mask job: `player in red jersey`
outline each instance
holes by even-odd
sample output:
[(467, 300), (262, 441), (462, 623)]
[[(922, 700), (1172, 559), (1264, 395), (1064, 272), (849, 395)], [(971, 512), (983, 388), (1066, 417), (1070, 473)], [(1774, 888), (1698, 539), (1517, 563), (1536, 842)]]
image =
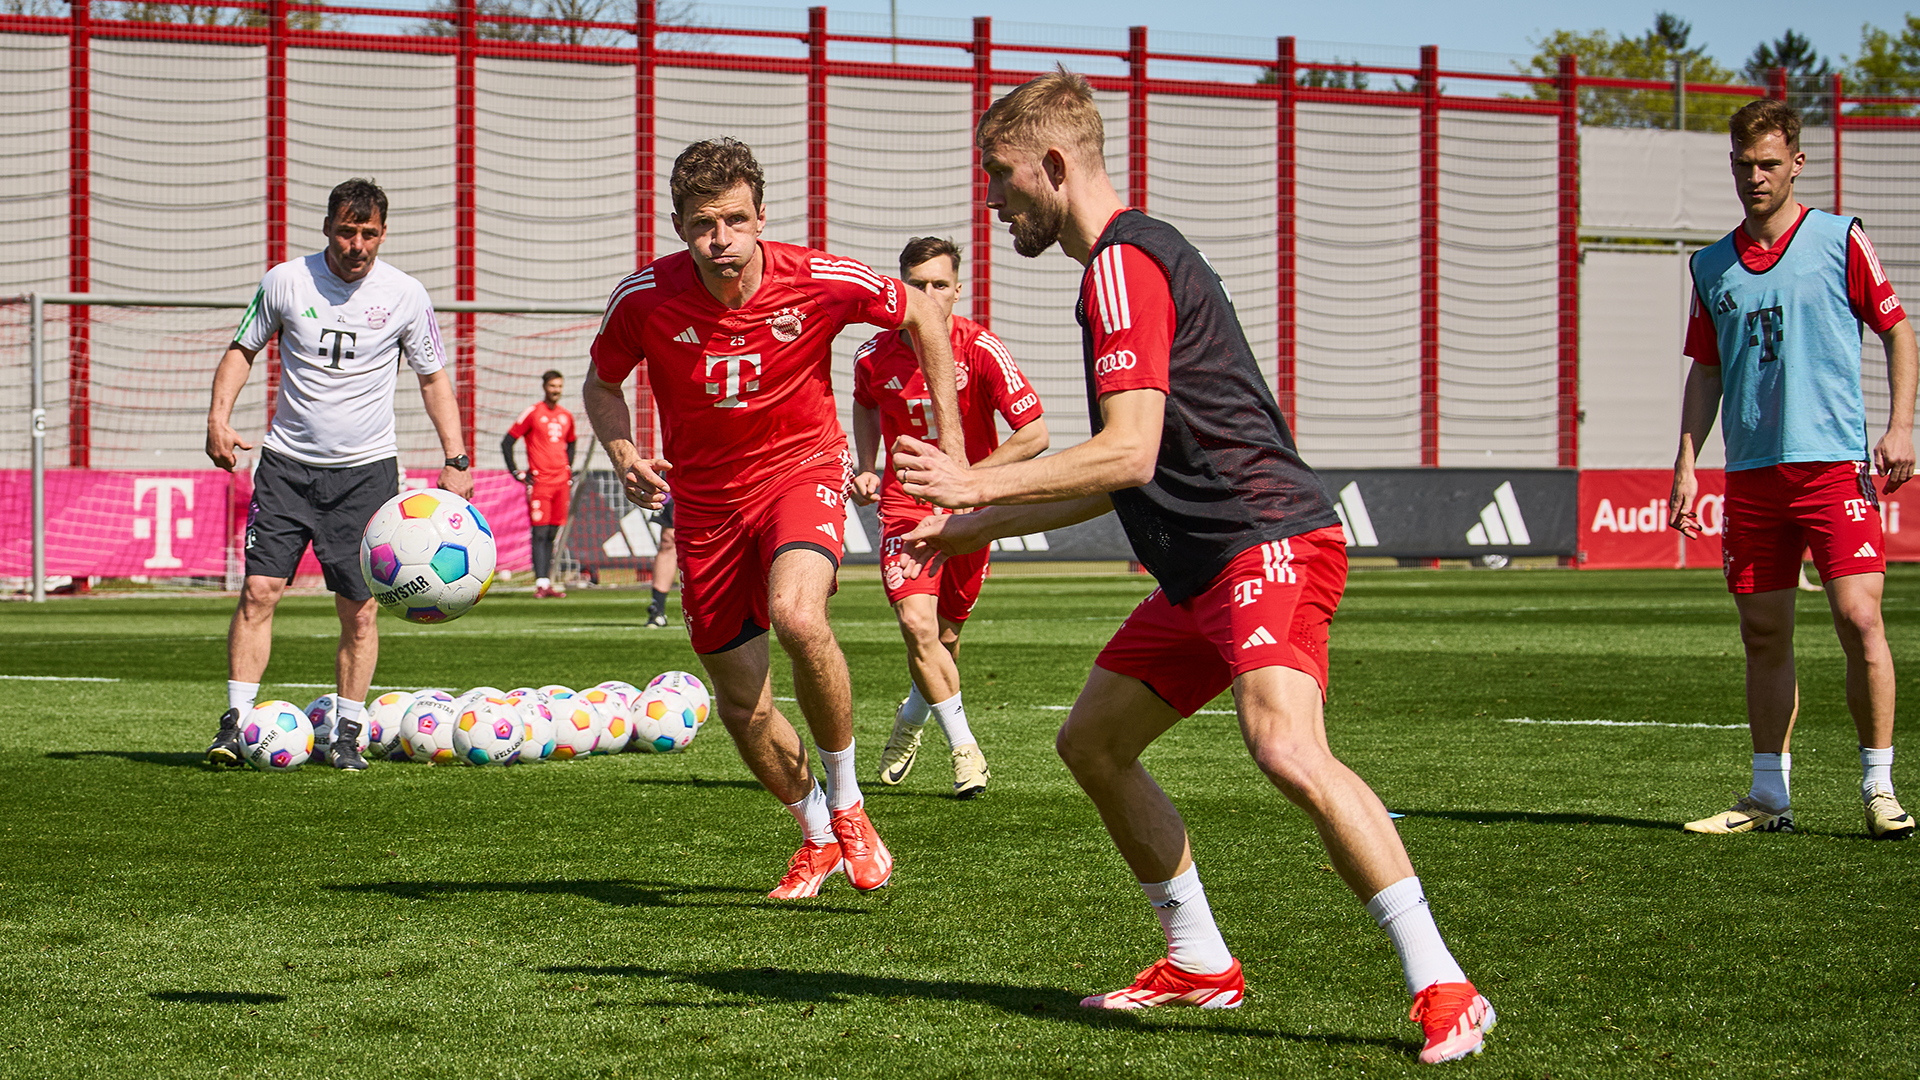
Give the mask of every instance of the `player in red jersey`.
[[(827, 618), (843, 541), (850, 464), (831, 389), (831, 344), (840, 330), (856, 321), (910, 332), (919, 346), (944, 448), (964, 458), (951, 353), (940, 309), (930, 298), (853, 260), (762, 239), (764, 175), (745, 144), (721, 138), (691, 145), (676, 159), (671, 178), (674, 227), (688, 249), (658, 259), (619, 284), (609, 299), (585, 390), (586, 411), (633, 503), (653, 511), (663, 506), (671, 481), (685, 615), (692, 642), (713, 682), (718, 711), (749, 769), (799, 820), (806, 838), (772, 896), (780, 899), (815, 895), (824, 879), (843, 867), (857, 889), (876, 889), (887, 882), (893, 862), (864, 811), (856, 774), (848, 669)], [(792, 660), (794, 692), (825, 766), (825, 788), (816, 783), (795, 728), (773, 705), (767, 629), (771, 628)], [(631, 415), (620, 384), (643, 361), (663, 422), (664, 458), (642, 458), (631, 438)]]
[[(560, 403), (564, 390), (564, 376), (555, 369), (542, 374), (543, 399), (528, 408), (516, 420), (502, 439), (501, 447), (509, 472), (528, 486), (528, 494), (533, 568), (536, 578), (536, 597), (565, 598), (565, 590), (551, 581), (552, 554), (559, 529), (566, 524), (576, 441), (574, 418)], [(513, 444), (520, 439), (527, 440), (528, 470), (518, 469)]]
[[(960, 692), (957, 656), (960, 633), (988, 572), (988, 552), (984, 550), (949, 560), (935, 571), (908, 578), (901, 564), (902, 537), (927, 514), (946, 512), (907, 496), (892, 470), (876, 469), (876, 454), (905, 433), (928, 439), (938, 433), (929, 427), (930, 400), (910, 342), (898, 331), (871, 338), (855, 355), (853, 421), (856, 464), (853, 495), (862, 505), (880, 499), (883, 582), (907, 645), (912, 689), (898, 711), (879, 768), (878, 779), (885, 785), (901, 784), (913, 766), (928, 713), (938, 719), (952, 751), (955, 797), (970, 798), (984, 790), (991, 773), (967, 721)], [(947, 238), (912, 238), (899, 257), (902, 280), (932, 297), (948, 320), (966, 446), (974, 464), (998, 464), (1032, 458), (1047, 449), (1048, 437), (1039, 399), (1000, 340), (976, 322), (951, 314), (961, 291), (959, 249)], [(1013, 432), (1003, 445), (992, 417), (997, 411)]]
[(1329, 750), (1323, 713), (1329, 624), (1346, 582), (1344, 539), (1321, 481), (1302, 461), (1216, 273), (1176, 229), (1125, 207), (1104, 171), (1104, 128), (1086, 80), (1062, 69), (1025, 84), (984, 112), (976, 133), (989, 194), (1021, 255), (1036, 257), (1057, 241), (1085, 270), (1079, 307), (1094, 434), (1084, 443), (1034, 461), (971, 469), (906, 436), (893, 457), (908, 493), (949, 507), (988, 506), (977, 513), (928, 517), (909, 536), (952, 554), (978, 549), (993, 537), (1024, 534), (1116, 511), (1138, 557), (1160, 583), (1104, 649), (1057, 739), (1058, 751), (1091, 799), (1160, 918), (1169, 951), (1129, 986), (1082, 1001), (1089, 1008), (1135, 1009), (1176, 1004), (1228, 1009), (1241, 1003), (1246, 983), (1211, 916), (1180, 814), (1138, 760), (1154, 740), (1231, 685), (1242, 734), (1258, 766), (1316, 825), (1334, 868), (1392, 940), (1427, 1038), (1420, 1060), (1433, 1063), (1478, 1052), (1495, 1013), (1462, 972), (1438, 933), (1421, 886), (1387, 811), (1373, 791)]

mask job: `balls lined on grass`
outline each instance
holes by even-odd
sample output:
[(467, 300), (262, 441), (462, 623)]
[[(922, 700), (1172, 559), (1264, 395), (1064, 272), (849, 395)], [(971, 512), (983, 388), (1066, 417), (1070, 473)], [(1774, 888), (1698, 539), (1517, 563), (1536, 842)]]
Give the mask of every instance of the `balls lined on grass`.
[(240, 735), (247, 760), (257, 770), (272, 772), (282, 772), (297, 769), (311, 757), (314, 743), (313, 727), (304, 711), (292, 703), (284, 700), (271, 700), (256, 705), (242, 721)]
[(416, 697), (415, 693), (407, 691), (388, 691), (367, 703), (363, 724), (368, 750), (378, 757), (400, 757), (396, 752), (401, 736), (401, 719)]
[(558, 687), (550, 696), (549, 707), (554, 727), (554, 745), (548, 756), (549, 760), (569, 761), (590, 756), (597, 741), (602, 722), (594, 705), (579, 698), (572, 691)]
[(458, 708), (452, 734), (455, 756), (466, 763), (477, 766), (512, 764), (524, 745), (526, 734), (526, 722), (519, 708), (502, 696), (491, 695), (477, 696), (471, 694), (463, 699)]
[(508, 692), (507, 699), (519, 709), (526, 724), (526, 739), (518, 759), (519, 764), (529, 764), (544, 761), (555, 749), (555, 732), (548, 695), (538, 689), (517, 688)]
[(648, 685), (647, 690), (664, 687), (678, 692), (695, 712), (696, 726), (703, 725), (709, 717), (711, 710), (711, 695), (701, 680), (689, 672), (673, 670), (655, 677)]
[(596, 686), (574, 694), (574, 700), (583, 702), (590, 706), (595, 716), (596, 741), (590, 752), (595, 755), (618, 754), (625, 749), (632, 735), (632, 716), (628, 699), (620, 690)]
[(441, 690), (424, 690), (418, 694), (401, 717), (401, 745), (406, 760), (432, 764), (450, 764), (457, 760), (454, 751), (452, 732), (455, 718), (453, 697)]
[(415, 623), (438, 623), (458, 618), (476, 605), (491, 585), (498, 555), (491, 529), (481, 512), (465, 499), (441, 489), (402, 492), (382, 506), (369, 520), (360, 545), (360, 568), (379, 606)]
[(634, 744), (652, 753), (669, 753), (684, 750), (694, 737), (699, 725), (694, 706), (681, 691), (666, 685), (653, 685), (640, 693), (634, 709)]

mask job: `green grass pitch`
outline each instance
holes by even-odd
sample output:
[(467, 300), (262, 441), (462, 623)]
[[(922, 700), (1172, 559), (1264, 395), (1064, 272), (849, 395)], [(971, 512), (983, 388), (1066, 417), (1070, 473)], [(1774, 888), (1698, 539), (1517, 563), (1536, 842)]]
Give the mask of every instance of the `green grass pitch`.
[[(0, 764), (0, 1077), (647, 1077), (1392, 1076), (1416, 1073), (1418, 1041), (1388, 942), (1337, 881), (1308, 823), (1257, 774), (1226, 714), (1196, 715), (1152, 748), (1147, 762), (1186, 815), (1213, 907), (1249, 978), (1250, 1000), (1240, 1011), (1089, 1015), (1077, 998), (1123, 984), (1163, 948), (1151, 913), (1050, 744), (1096, 650), (1149, 585), (1143, 577), (1004, 576), (988, 586), (961, 653), (970, 716), (995, 769), (992, 788), (974, 803), (952, 802), (939, 738), (903, 788), (867, 784), (870, 811), (899, 862), (892, 886), (860, 896), (839, 877), (813, 902), (765, 900), (798, 836), (786, 812), (753, 784), (716, 723), (686, 753), (488, 770), (376, 763), (366, 774), (210, 772), (198, 764), (222, 701), (228, 598), (92, 599), (6, 608), (1, 627)], [(1747, 783), (1740, 652), (1732, 606), (1713, 573), (1441, 572), (1356, 573), (1334, 627), (1330, 740), (1392, 807), (1450, 944), (1501, 1014), (1484, 1057), (1446, 1068), (1494, 1077), (1913, 1077), (1920, 1056), (1920, 846), (1866, 841), (1840, 659), (1821, 597), (1800, 599), (1802, 708), (1793, 777), (1800, 836), (1683, 836), (1678, 822), (1726, 807)], [(698, 667), (682, 630), (644, 630), (645, 593), (578, 591), (562, 603), (501, 594), (446, 628), (384, 620), (379, 685), (582, 684)], [(901, 645), (877, 583), (848, 576), (834, 611), (853, 674), (863, 773), (872, 769), (905, 680)], [(266, 695), (307, 702), (330, 677), (335, 624), (327, 597), (294, 597), (282, 607)], [(1920, 671), (1920, 569), (1895, 569), (1886, 608), (1898, 664)], [(1920, 801), (1920, 770), (1901, 758), (1908, 806)], [(1667, 726), (1554, 725), (1596, 720)]]

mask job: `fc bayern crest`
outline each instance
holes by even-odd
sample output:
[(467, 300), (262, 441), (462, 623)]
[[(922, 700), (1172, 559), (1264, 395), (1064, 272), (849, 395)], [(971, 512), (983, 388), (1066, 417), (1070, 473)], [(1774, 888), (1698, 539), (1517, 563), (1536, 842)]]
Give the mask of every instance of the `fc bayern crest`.
[(956, 354), (955, 359), (955, 382), (956, 390), (966, 390), (969, 380), (969, 372), (965, 361)]
[(794, 309), (784, 309), (767, 320), (767, 324), (776, 339), (782, 342), (792, 342), (802, 333), (804, 316)]
[(370, 329), (378, 330), (383, 328), (391, 317), (391, 313), (386, 309), (377, 306), (367, 309), (365, 317), (367, 325)]

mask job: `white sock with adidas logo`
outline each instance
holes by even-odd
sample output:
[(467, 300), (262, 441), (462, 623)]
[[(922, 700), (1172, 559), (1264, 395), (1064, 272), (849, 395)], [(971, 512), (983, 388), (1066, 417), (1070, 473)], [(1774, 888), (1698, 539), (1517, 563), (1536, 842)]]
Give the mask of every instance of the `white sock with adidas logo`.
[(1168, 881), (1156, 883), (1139, 883), (1160, 922), (1168, 945), (1168, 957), (1175, 967), (1194, 974), (1220, 974), (1232, 967), (1233, 959), (1215, 923), (1195, 866), (1190, 866), (1188, 871)]
[(1381, 928), (1386, 931), (1401, 962), (1408, 994), (1413, 995), (1436, 983), (1469, 981), (1439, 934), (1420, 880), (1414, 875), (1388, 886), (1366, 901), (1366, 908)]

